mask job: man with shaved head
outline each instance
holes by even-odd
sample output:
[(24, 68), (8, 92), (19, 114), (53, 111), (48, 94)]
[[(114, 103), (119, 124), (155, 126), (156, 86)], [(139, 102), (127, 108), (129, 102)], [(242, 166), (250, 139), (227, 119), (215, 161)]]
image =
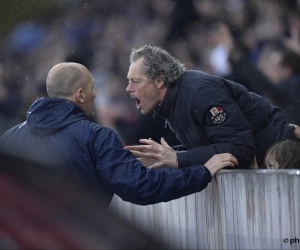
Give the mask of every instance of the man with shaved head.
[(47, 78), (46, 82), (47, 92), (49, 97), (59, 98), (63, 98), (68, 100), (72, 102), (81, 107), (88, 117), (92, 118), (94, 114), (93, 107), (94, 107), (93, 103), (96, 96), (95, 92), (93, 91), (94, 85), (94, 80), (91, 74), (83, 65), (75, 63), (62, 63), (53, 67), (50, 71)]
[(159, 170), (147, 168), (129, 151), (124, 149), (122, 144), (116, 133), (110, 129), (90, 121), (94, 113), (94, 100), (96, 96), (94, 89), (94, 78), (85, 66), (75, 63), (62, 63), (55, 66), (50, 70), (46, 82), (47, 90), (49, 98), (41, 98), (34, 102), (27, 112), (26, 121), (10, 129), (1, 137), (0, 144), (1, 151), (45, 165), (61, 169), (66, 176), (70, 176), (80, 182), (87, 189), (97, 193), (105, 192), (108, 196), (107, 206), (114, 193), (124, 200), (134, 203), (144, 205), (167, 201), (200, 191), (206, 187), (217, 171), (227, 166), (233, 167), (238, 164), (236, 158), (227, 153), (215, 155), (203, 165), (199, 164), (183, 169), (163, 169)]

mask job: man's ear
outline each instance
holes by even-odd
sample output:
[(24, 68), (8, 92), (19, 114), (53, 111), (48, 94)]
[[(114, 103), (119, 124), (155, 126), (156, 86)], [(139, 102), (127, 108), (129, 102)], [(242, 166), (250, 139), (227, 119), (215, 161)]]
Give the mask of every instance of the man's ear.
[(161, 77), (157, 77), (159, 78), (156, 78), (155, 83), (157, 87), (157, 88), (161, 89), (164, 85), (164, 81)]
[(76, 92), (76, 100), (80, 103), (84, 103), (83, 92), (82, 88), (79, 88)]

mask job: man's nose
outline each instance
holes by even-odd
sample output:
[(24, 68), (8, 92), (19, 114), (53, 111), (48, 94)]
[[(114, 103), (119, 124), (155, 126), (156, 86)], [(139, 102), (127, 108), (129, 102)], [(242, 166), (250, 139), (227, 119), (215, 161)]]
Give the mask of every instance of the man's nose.
[(126, 90), (128, 93), (133, 91), (131, 83), (128, 83)]

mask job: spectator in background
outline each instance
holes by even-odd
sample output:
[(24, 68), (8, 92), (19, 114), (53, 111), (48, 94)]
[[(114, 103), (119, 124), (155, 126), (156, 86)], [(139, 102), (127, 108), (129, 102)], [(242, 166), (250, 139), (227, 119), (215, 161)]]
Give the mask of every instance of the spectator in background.
[(2, 152), (21, 158), (33, 161), (48, 166), (60, 168), (65, 171), (66, 175), (74, 178), (90, 191), (101, 194), (105, 189), (109, 203), (114, 193), (124, 200), (134, 203), (144, 205), (167, 201), (200, 191), (206, 187), (217, 171), (227, 166), (233, 167), (238, 164), (236, 158), (227, 153), (217, 155), (212, 157), (204, 164), (197, 164), (186, 169), (164, 169), (160, 171), (144, 167), (129, 151), (125, 150), (117, 134), (112, 130), (90, 121), (94, 115), (94, 100), (96, 96), (94, 89), (94, 80), (90, 72), (83, 65), (75, 63), (62, 63), (53, 67), (49, 72), (46, 82), (49, 98), (43, 98), (35, 101), (29, 109), (26, 121), (7, 131), (0, 139), (0, 148)]
[(196, 70), (186, 70), (182, 63), (160, 47), (147, 45), (138, 48), (133, 48), (130, 57), (130, 65), (127, 77), (129, 82), (126, 90), (136, 102), (136, 106), (144, 115), (154, 111), (154, 116), (159, 116), (164, 118), (182, 145), (177, 151), (171, 147), (162, 139), (161, 144), (145, 139), (139, 140), (146, 145), (128, 146), (124, 148), (131, 150), (136, 156), (153, 158), (157, 161), (153, 166), (158, 168), (167, 166), (183, 168), (195, 164), (202, 164), (215, 154), (229, 152), (237, 157), (241, 168), (248, 168), (255, 156), (259, 167), (262, 164), (267, 148), (276, 142), (286, 139), (297, 140), (294, 133), (294, 128), (287, 123), (282, 113), (277, 107), (271, 106), (267, 100), (254, 93), (250, 92), (240, 84)]
[(300, 57), (297, 53), (286, 48), (281, 45), (266, 45), (260, 58), (258, 66), (254, 65), (243, 53), (240, 46), (238, 45), (231, 44), (230, 54), (228, 60), (232, 69), (232, 74), (228, 77), (233, 80), (240, 79), (241, 82), (246, 82), (245, 87), (252, 89), (265, 97), (274, 105), (278, 106), (281, 110), (289, 123), (300, 124), (300, 118), (298, 114), (300, 102), (299, 95), (300, 97)]
[(269, 169), (300, 169), (300, 143), (298, 142), (293, 141), (289, 140), (284, 140), (286, 141), (279, 142), (273, 145), (267, 150), (264, 162), (266, 168)]
[(11, 127), (21, 122), (21, 119), (13, 114), (14, 108), (16, 104), (17, 101), (15, 97), (11, 92), (11, 91), (5, 83), (4, 76), (4, 71), (0, 64), (0, 135), (1, 135), (7, 130)]

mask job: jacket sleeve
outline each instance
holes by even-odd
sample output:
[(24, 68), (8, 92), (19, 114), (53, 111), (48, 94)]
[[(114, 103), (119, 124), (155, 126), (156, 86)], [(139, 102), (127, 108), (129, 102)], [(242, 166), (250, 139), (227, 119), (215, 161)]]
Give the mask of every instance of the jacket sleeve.
[(175, 199), (203, 190), (212, 179), (209, 171), (202, 165), (197, 165), (182, 169), (160, 169), (162, 170), (150, 169), (143, 166), (130, 151), (124, 149), (118, 137), (115, 132), (110, 130), (105, 135), (102, 133), (97, 135), (98, 138), (95, 146), (96, 154), (96, 170), (100, 180), (106, 184), (112, 191), (125, 201), (141, 205), (145, 205), (168, 201)]
[(178, 145), (171, 147), (176, 151), (184, 151), (188, 149), (183, 145)]
[(250, 163), (253, 161), (256, 151), (255, 144), (251, 128), (243, 113), (226, 89), (220, 88), (207, 87), (207, 88), (201, 90), (196, 96), (190, 111), (193, 115), (194, 122), (198, 124), (200, 129), (204, 129), (205, 133), (212, 143), (208, 145), (193, 148), (190, 150), (177, 152), (178, 163), (180, 168), (195, 164), (205, 164), (205, 162), (215, 154), (228, 152), (234, 155), (238, 160), (239, 164), (238, 168), (248, 168)]

